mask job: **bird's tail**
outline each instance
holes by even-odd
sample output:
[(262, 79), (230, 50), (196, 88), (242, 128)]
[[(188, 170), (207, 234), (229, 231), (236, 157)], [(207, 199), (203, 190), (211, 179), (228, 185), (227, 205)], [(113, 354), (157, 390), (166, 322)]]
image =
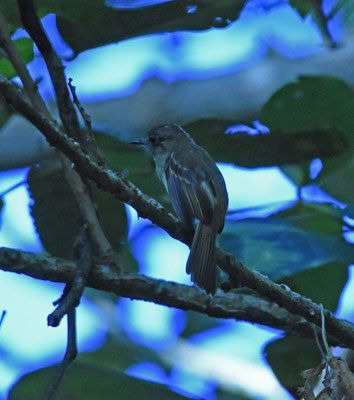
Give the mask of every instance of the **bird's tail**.
[(195, 232), (191, 249), (186, 268), (187, 273), (191, 275), (191, 280), (208, 294), (215, 294), (217, 287), (217, 279), (216, 256), (215, 248), (216, 236), (216, 229), (211, 225), (207, 225), (199, 222)]

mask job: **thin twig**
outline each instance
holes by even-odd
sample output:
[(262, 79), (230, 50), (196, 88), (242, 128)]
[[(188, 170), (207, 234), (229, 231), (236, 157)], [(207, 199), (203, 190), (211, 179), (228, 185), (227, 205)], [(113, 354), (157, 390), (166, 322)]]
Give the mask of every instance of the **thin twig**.
[(90, 240), (88, 239), (87, 224), (82, 224), (80, 230), (74, 252), (74, 257), (76, 264), (76, 271), (73, 280), (66, 284), (62, 297), (54, 303), (54, 305), (59, 304), (55, 311), (50, 314), (47, 319), (48, 326), (54, 327), (58, 326), (62, 318), (69, 310), (78, 306), (83, 292), (85, 288), (89, 275), (94, 262), (94, 256), (90, 246)]
[(332, 354), (329, 348), (329, 347), (326, 336), (327, 336), (326, 333), (325, 323), (324, 310), (323, 304), (320, 304), (321, 316), (321, 332), (323, 344), (324, 344), (326, 359), (332, 357)]
[(106, 162), (104, 157), (97, 145), (94, 134), (92, 129), (91, 118), (82, 105), (77, 96), (76, 91), (76, 86), (72, 85), (73, 78), (69, 78), (68, 85), (70, 89), (73, 98), (73, 102), (76, 106), (81, 115), (85, 125), (86, 129), (85, 146), (86, 144), (88, 154), (92, 154), (97, 163), (101, 166), (105, 166)]
[(333, 37), (330, 32), (328, 26), (329, 19), (324, 13), (322, 7), (322, 0), (310, 0), (311, 2), (315, 17), (316, 17), (319, 27), (324, 39), (331, 48), (335, 48), (338, 47), (338, 44)]
[(338, 0), (336, 4), (334, 4), (330, 12), (327, 16), (327, 21), (329, 21), (344, 7), (347, 0)]
[(26, 184), (28, 182), (25, 180), (18, 182), (10, 187), (6, 189), (2, 192), (0, 194), (0, 198), (4, 197), (5, 196), (15, 190), (19, 187), (20, 187)]
[(67, 332), (67, 347), (65, 355), (54, 376), (42, 400), (51, 400), (57, 389), (64, 375), (67, 368), (73, 360), (74, 361), (78, 354), (76, 338), (76, 310), (73, 306), (67, 313), (67, 321), (68, 325)]
[(320, 342), (319, 335), (319, 330), (314, 328), (314, 332), (315, 340), (317, 347), (318, 348), (321, 355), (321, 359), (324, 360), (326, 359), (326, 355), (323, 350)]
[(70, 185), (82, 218), (87, 225), (87, 228), (89, 232), (89, 238), (94, 251), (95, 256), (110, 264), (114, 264), (116, 269), (119, 270), (119, 266), (114, 256), (113, 250), (109, 242), (104, 233), (99, 221), (96, 209), (90, 194), (89, 191), (88, 183), (84, 182), (78, 173), (73, 167), (71, 162), (66, 157), (61, 160), (64, 167), (64, 174)]
[(0, 318), (0, 328), (3, 322), (7, 312), (5, 311), (7, 310), (3, 310)]
[(74, 258), (76, 262), (76, 269), (74, 277), (70, 282), (66, 284), (63, 295), (54, 305), (59, 304), (56, 310), (48, 316), (48, 325), (53, 327), (58, 326), (63, 316), (67, 314), (68, 320), (68, 328), (67, 349), (64, 358), (51, 382), (46, 393), (45, 400), (50, 400), (54, 394), (68, 366), (76, 357), (78, 353), (76, 341), (76, 308), (79, 304), (90, 273), (93, 261), (93, 256), (89, 241), (87, 237), (88, 233), (86, 224), (82, 224), (80, 230), (74, 253)]

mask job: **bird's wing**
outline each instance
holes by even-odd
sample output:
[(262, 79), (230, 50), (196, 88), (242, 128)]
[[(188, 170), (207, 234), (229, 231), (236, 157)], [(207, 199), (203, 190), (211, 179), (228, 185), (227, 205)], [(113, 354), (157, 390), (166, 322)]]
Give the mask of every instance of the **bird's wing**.
[(216, 197), (215, 189), (210, 178), (206, 174), (204, 170), (192, 162), (184, 162), (183, 159), (177, 161), (175, 153), (171, 153), (166, 161), (165, 168), (165, 173), (167, 185), (173, 208), (184, 225), (188, 230), (192, 227), (193, 219), (195, 218), (206, 223), (211, 223)]

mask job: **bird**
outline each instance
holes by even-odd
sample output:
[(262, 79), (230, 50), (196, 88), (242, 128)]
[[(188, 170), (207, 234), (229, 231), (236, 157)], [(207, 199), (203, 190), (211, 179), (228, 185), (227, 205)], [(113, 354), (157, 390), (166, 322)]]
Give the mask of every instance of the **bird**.
[(193, 231), (195, 219), (197, 221), (190, 252), (186, 266), (186, 272), (191, 275), (191, 279), (193, 283), (208, 294), (214, 295), (217, 289), (216, 237), (223, 231), (228, 204), (228, 195), (226, 185), (223, 177), (215, 162), (205, 149), (199, 146), (183, 128), (177, 124), (162, 124), (149, 130), (144, 138), (130, 143), (144, 146), (154, 159), (157, 176), (163, 183), (169, 195), (173, 209), (187, 231)]

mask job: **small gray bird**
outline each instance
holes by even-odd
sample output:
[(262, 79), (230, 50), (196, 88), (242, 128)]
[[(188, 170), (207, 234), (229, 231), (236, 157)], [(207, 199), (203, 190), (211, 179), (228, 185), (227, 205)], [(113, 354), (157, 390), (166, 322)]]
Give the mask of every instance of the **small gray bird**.
[(222, 175), (210, 155), (193, 141), (189, 134), (176, 124), (168, 124), (158, 126), (148, 131), (146, 137), (131, 143), (145, 146), (155, 161), (157, 175), (164, 184), (169, 194), (172, 206), (186, 230), (193, 231), (195, 218), (199, 221), (196, 228), (186, 268), (187, 273), (191, 275), (191, 280), (208, 294), (215, 294), (217, 287), (217, 276), (215, 247), (216, 237), (223, 229), (228, 203), (228, 197), (225, 182)]

